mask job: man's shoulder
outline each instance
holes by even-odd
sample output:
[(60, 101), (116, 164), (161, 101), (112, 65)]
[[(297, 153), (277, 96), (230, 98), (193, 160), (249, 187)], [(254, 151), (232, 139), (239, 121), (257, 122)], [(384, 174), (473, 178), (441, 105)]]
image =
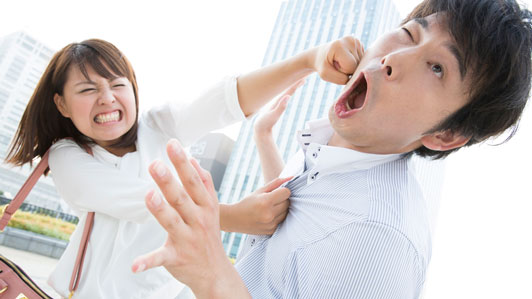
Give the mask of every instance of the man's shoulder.
[(432, 229), (434, 225), (443, 182), (443, 167), (441, 163), (423, 160), (413, 157), (390, 162), (372, 169), (368, 175), (368, 182), (371, 207), (368, 220), (388, 226), (403, 234), (422, 255), (429, 259), (431, 254), (431, 241)]
[(307, 250), (311, 251), (327, 249), (328, 252), (335, 251), (344, 251), (353, 253), (343, 257), (348, 258), (364, 253), (360, 249), (371, 247), (377, 244), (381, 244), (379, 247), (392, 251), (399, 246), (417, 253), (416, 247), (407, 235), (397, 228), (386, 223), (370, 220), (364, 220), (360, 221), (355, 221), (339, 227), (320, 238), (300, 247), (296, 251), (303, 251)]
[[(369, 221), (358, 221), (340, 228), (323, 238), (304, 247), (299, 248), (293, 252), (284, 272), (297, 277), (298, 285), (305, 285), (309, 288), (301, 291), (311, 294), (317, 291), (322, 291), (326, 294), (339, 291), (350, 294), (377, 293), (383, 287), (389, 288), (391, 292), (399, 294), (406, 293), (417, 293), (420, 289), (424, 280), (426, 269), (425, 257), (421, 255), (409, 238), (395, 228), (385, 224)], [(340, 285), (340, 289), (329, 289), (329, 285)]]

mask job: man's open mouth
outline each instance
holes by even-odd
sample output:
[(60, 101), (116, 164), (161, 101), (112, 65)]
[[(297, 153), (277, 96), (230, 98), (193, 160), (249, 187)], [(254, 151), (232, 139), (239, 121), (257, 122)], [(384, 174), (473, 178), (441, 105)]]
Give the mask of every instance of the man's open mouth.
[(352, 85), (340, 98), (337, 102), (335, 106), (335, 111), (337, 115), (341, 118), (347, 117), (356, 112), (362, 109), (366, 101), (367, 89), (367, 82), (365, 76), (363, 72), (361, 72), (356, 80)]

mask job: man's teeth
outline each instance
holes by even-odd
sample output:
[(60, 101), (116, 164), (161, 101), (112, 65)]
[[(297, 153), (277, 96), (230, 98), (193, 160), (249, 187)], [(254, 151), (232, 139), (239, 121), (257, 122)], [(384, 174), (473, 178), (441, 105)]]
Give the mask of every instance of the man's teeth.
[(118, 111), (116, 111), (111, 113), (105, 114), (100, 114), (95, 117), (95, 121), (98, 123), (104, 123), (114, 121), (118, 121), (120, 116), (120, 112)]
[(348, 111), (351, 110), (353, 109), (350, 107), (349, 101), (346, 101), (346, 106)]
[[(346, 101), (346, 107), (348, 111), (352, 110), (353, 109), (350, 105), (350, 100), (356, 98), (356, 96), (360, 93), (357, 91), (352, 91), (354, 92), (350, 95), (349, 96), (347, 100)], [(354, 101), (353, 102), (354, 104)]]

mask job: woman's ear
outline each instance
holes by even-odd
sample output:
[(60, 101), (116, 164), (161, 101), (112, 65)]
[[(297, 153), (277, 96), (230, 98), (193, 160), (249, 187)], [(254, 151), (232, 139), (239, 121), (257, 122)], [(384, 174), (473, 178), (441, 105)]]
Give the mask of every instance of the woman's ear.
[(427, 135), (423, 136), (421, 139), (422, 144), (429, 149), (436, 151), (445, 151), (454, 149), (460, 147), (464, 145), (469, 141), (471, 137), (466, 137), (460, 134), (447, 130), (445, 131), (441, 131), (437, 132)]
[(54, 102), (59, 112), (66, 118), (70, 118), (70, 114), (68, 113), (68, 109), (66, 109), (65, 104), (64, 98), (58, 94), (56, 92), (54, 95)]

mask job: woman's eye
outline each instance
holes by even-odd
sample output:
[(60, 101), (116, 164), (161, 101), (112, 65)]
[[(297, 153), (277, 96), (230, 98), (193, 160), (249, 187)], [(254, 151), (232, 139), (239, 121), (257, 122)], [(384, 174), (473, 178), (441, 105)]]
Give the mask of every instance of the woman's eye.
[(437, 64), (432, 64), (431, 67), (432, 72), (433, 72), (440, 78), (444, 77), (443, 76), (443, 69), (441, 65)]
[(127, 85), (121, 83), (120, 84), (116, 84), (112, 86), (114, 87), (123, 87)]
[(81, 90), (80, 94), (81, 93), (84, 93), (95, 90), (94, 88), (88, 88)]
[(414, 39), (411, 33), (406, 27), (403, 27), (400, 29), (404, 30), (411, 40), (414, 41)]

